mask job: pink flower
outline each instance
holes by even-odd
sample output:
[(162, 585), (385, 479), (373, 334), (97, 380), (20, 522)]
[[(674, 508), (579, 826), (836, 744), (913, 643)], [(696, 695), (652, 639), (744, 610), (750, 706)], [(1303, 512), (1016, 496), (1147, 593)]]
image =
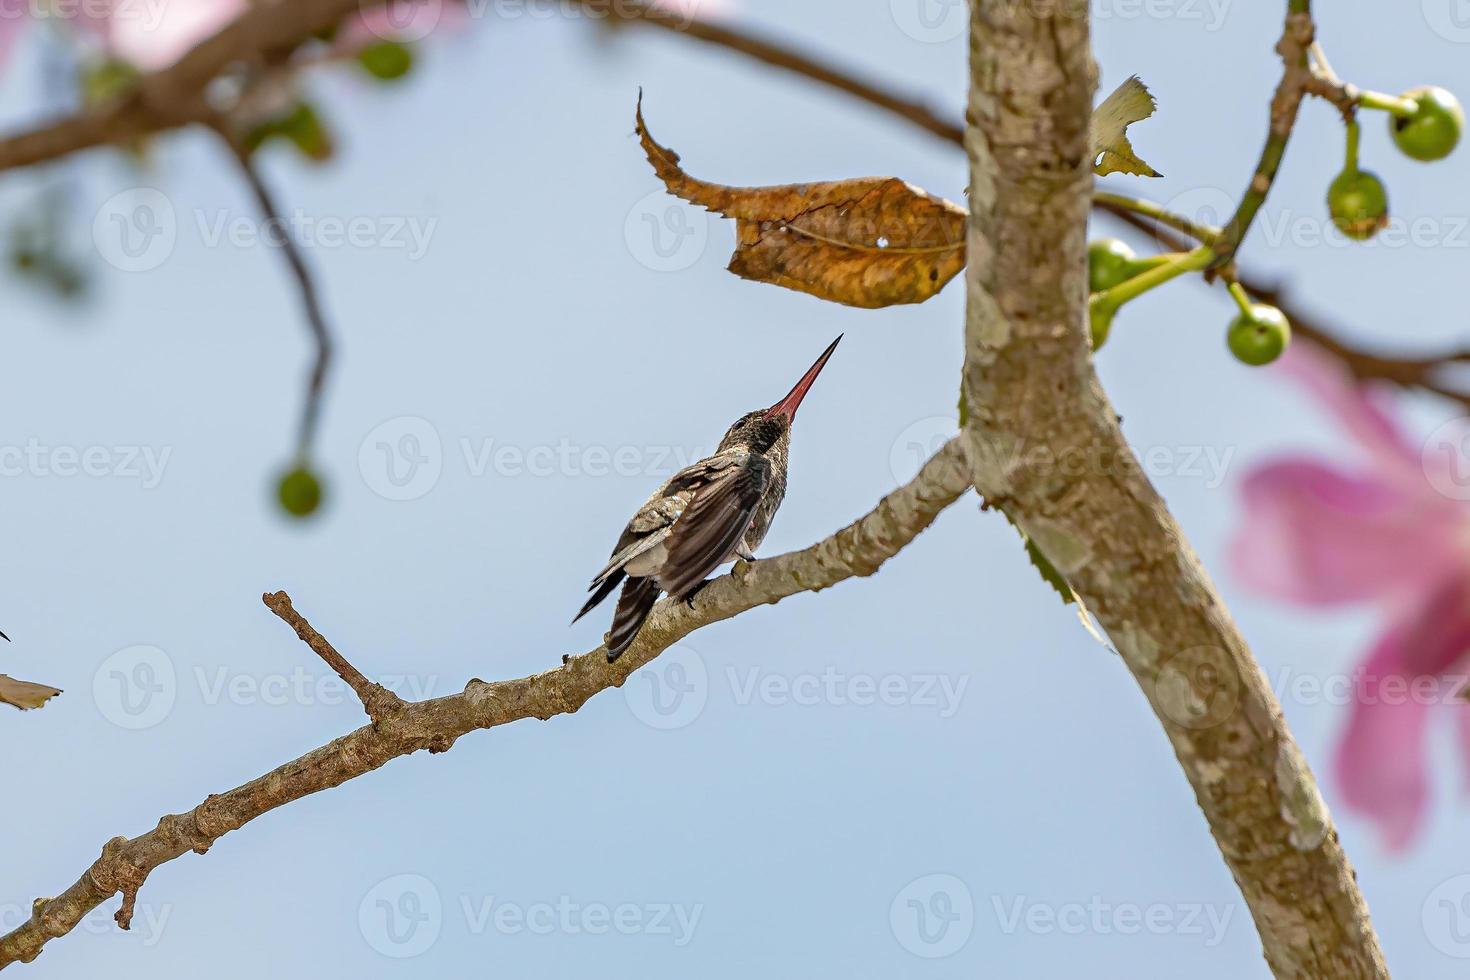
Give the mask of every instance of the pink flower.
[[(173, 64), (197, 44), (217, 32), (249, 9), (252, 0), (170, 0), (162, 5), (130, 3), (116, 5), (108, 24), (110, 46), (114, 54), (144, 70), (157, 70)], [(347, 18), (340, 25), (339, 42), (352, 49), (379, 39), (407, 41), (421, 40), (440, 27), (458, 28), (464, 18), (464, 10), (458, 0), (393, 0)]]
[(1355, 384), (1337, 362), (1299, 340), (1274, 369), (1304, 385), (1342, 425), (1362, 451), (1362, 463), (1350, 472), (1301, 456), (1279, 459), (1252, 470), (1243, 483), (1244, 521), (1231, 545), (1231, 566), (1242, 584), (1259, 592), (1309, 606), (1373, 603), (1382, 609), (1387, 625), (1357, 669), (1350, 719), (1335, 754), (1334, 773), (1348, 806), (1377, 822), (1389, 849), (1405, 848), (1421, 825), (1430, 798), (1424, 741), (1430, 706), (1440, 703), (1455, 709), (1466, 754), (1470, 759), (1470, 707), (1454, 699), (1458, 689), (1451, 675), (1470, 650), (1470, 508), (1435, 487), (1460, 488), (1452, 456), (1422, 455), (1405, 437), (1386, 410), (1384, 391)]
[(47, 20), (60, 22), (63, 28), (78, 34), (91, 36), (100, 41), (105, 37), (108, 22), (105, 17), (94, 16), (90, 5), (61, 5), (53, 10), (28, 0), (0, 0), (0, 71), (6, 65), (15, 45), (34, 21)]
[(110, 21), (109, 41), (115, 55), (146, 71), (156, 70), (172, 64), (203, 39), (215, 33), (248, 9), (251, 0), (170, 0), (162, 5), (118, 4)]

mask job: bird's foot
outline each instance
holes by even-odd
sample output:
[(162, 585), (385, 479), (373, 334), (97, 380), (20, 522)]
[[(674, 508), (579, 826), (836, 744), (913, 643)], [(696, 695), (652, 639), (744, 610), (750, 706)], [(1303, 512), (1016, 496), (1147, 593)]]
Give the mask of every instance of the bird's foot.
[(695, 586), (681, 598), (688, 607), (692, 608), (697, 595), (710, 585), (715, 579), (706, 579)]

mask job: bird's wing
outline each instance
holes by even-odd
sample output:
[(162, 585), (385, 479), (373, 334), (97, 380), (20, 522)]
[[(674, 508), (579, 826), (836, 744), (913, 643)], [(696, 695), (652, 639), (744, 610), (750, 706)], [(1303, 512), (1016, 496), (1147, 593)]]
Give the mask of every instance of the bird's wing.
[(728, 470), (743, 464), (750, 454), (743, 452), (727, 452), (700, 460), (680, 470), (655, 491), (629, 521), (613, 550), (609, 560), (602, 570), (593, 578), (589, 591), (601, 586), (626, 564), (661, 543), (694, 497), (697, 490)]
[(696, 490), (689, 503), (675, 522), (666, 542), (668, 553), (658, 577), (660, 584), (671, 596), (682, 597), (702, 581), (732, 554), (749, 526), (757, 505), (769, 484), (771, 465), (763, 456), (741, 453), (729, 457), (726, 463), (711, 472), (711, 478)]

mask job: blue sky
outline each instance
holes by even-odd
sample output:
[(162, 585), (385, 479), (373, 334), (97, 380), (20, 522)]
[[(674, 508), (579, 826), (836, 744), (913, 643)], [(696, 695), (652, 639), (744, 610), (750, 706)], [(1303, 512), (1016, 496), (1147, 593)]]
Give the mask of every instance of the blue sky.
[[(359, 725), (358, 706), (258, 600), (278, 587), (361, 668), (418, 697), (541, 670), (598, 643), (606, 616), (566, 626), (628, 514), (671, 469), (711, 447), (731, 420), (780, 396), (834, 335), (848, 336), (801, 412), (787, 500), (763, 551), (802, 547), (868, 510), (953, 426), (963, 300), (956, 284), (922, 307), (854, 311), (729, 276), (730, 226), (669, 205), (631, 135), (638, 86), (652, 129), (700, 177), (743, 185), (891, 173), (958, 200), (967, 179), (959, 151), (852, 101), (680, 38), (626, 31), (613, 39), (576, 17), (520, 18), (484, 5), (465, 32), (426, 49), (414, 77), (390, 90), (338, 74), (310, 82), (342, 148), (326, 168), (271, 151), (263, 166), (303, 234), (341, 343), (318, 448), (330, 500), (320, 521), (290, 525), (271, 505), (272, 476), (288, 460), (309, 346), (278, 252), (258, 240), (251, 201), (219, 148), (199, 133), (163, 139), (144, 173), (108, 153), (0, 180), (0, 207), (20, 210), (58, 180), (74, 213), (75, 248), (94, 276), (91, 302), (69, 307), (7, 277), (0, 445), (41, 453), (0, 480), (0, 623), (13, 638), (3, 669), (67, 689), (41, 713), (1, 715), (11, 749), (0, 928), (74, 880), (110, 836), (135, 833)], [(468, 736), (448, 755), (415, 757), (261, 819), (149, 879), (131, 934), (110, 928), (115, 900), (28, 968), (35, 977), (261, 975), (434, 977), (467, 970), (552, 976), (744, 975), (1176, 977), (1266, 976), (1253, 927), (1160, 731), (1127, 673), (1030, 572), (1013, 532), (969, 497), (875, 578), (787, 601), (696, 633), (647, 672), (568, 717)], [(1370, 613), (1311, 615), (1241, 593), (1222, 567), (1242, 474), (1272, 453), (1303, 449), (1346, 460), (1352, 451), (1312, 404), (1224, 351), (1227, 295), (1183, 281), (1128, 308), (1098, 364), (1135, 447), (1155, 451), (1157, 481), (1240, 620), (1319, 776), (1346, 715), (1344, 705), (1290, 694), (1293, 678), (1341, 676), (1375, 633)], [(1432, 222), (1432, 239), (1340, 248), (1316, 234), (1342, 143), (1333, 111), (1309, 104), (1274, 196), (1245, 253), (1362, 339), (1411, 348), (1461, 336), (1470, 197), (1466, 151), (1433, 168), (1399, 159), (1378, 126), (1365, 132), (1365, 163), (1386, 177), (1397, 216)], [(1120, 186), (1196, 210), (1238, 193), (1254, 165), (1275, 80), (1279, 5), (1197, 0), (1094, 0), (1095, 40), (1106, 87), (1139, 72), (1161, 100), (1133, 141), (1166, 178)], [(1427, 831), (1407, 855), (1385, 855), (1368, 824), (1335, 808), (1393, 969), (1418, 980), (1462, 975), (1468, 949), (1447, 910), (1465, 894), (1467, 812), (1457, 752), (1446, 725), (1435, 730), (1436, 805)], [(957, 7), (746, 0), (737, 16), (960, 112), (966, 71)], [(1322, 14), (1322, 39), (1343, 77), (1389, 92), (1432, 81), (1470, 95), (1470, 29), (1450, 0), (1424, 0), (1394, 12), (1337, 5)], [(144, 186), (162, 195), (173, 215), (173, 244), (134, 270), (94, 227)], [(33, 43), (3, 78), (0, 113), (15, 124), (38, 104)], [(1405, 414), (1425, 432), (1455, 413), (1444, 403), (1405, 398)], [(64, 475), (67, 448), (93, 453), (94, 474)]]

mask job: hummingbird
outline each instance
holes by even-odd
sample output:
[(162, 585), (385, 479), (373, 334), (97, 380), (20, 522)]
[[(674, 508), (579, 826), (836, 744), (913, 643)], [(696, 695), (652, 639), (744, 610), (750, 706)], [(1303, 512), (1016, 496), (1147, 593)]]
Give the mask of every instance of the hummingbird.
[(607, 643), (608, 662), (614, 662), (634, 640), (661, 592), (688, 602), (708, 583), (707, 576), (721, 565), (737, 558), (752, 562), (785, 495), (791, 429), (798, 407), (840, 342), (841, 336), (832, 342), (786, 396), (767, 409), (759, 409), (741, 416), (726, 432), (715, 453), (678, 471), (652, 494), (628, 522), (607, 563), (590, 584), (592, 594), (573, 621), (582, 618), (622, 584)]

